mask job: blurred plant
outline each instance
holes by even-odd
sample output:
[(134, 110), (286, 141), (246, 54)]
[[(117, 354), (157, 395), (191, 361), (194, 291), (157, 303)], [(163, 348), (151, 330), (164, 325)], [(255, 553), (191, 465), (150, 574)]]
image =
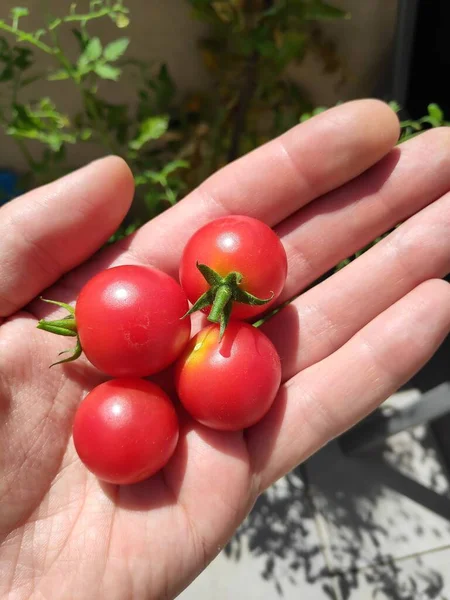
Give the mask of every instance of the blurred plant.
[[(209, 92), (180, 97), (166, 65), (156, 66), (125, 57), (130, 39), (120, 36), (107, 44), (90, 31), (100, 19), (110, 20), (113, 31), (129, 25), (129, 12), (123, 0), (92, 0), (82, 12), (74, 3), (59, 16), (48, 15), (42, 28), (31, 32), (26, 26), (29, 9), (21, 7), (12, 8), (8, 20), (0, 20), (0, 29), (8, 36), (0, 38), (0, 125), (18, 144), (28, 164), (28, 187), (49, 181), (70, 170), (69, 147), (78, 144), (95, 145), (103, 152), (118, 154), (126, 160), (134, 173), (138, 203), (113, 239), (123, 237), (170, 205), (220, 167), (293, 126), (325, 110), (322, 106), (313, 110), (303, 90), (292, 78), (292, 70), (310, 50), (320, 57), (325, 72), (339, 70), (339, 59), (332, 43), (324, 37), (317, 25), (323, 20), (347, 18), (348, 14), (323, 0), (189, 0), (194, 17), (209, 24), (209, 36), (200, 42), (200, 51), (213, 83)], [(431, 103), (423, 119), (403, 121), (400, 142), (413, 137), (425, 128), (446, 124), (441, 109)], [(67, 94), (77, 93), (79, 110), (72, 119), (51, 99), (52, 85), (67, 86)], [(138, 74), (132, 85), (136, 99), (128, 104), (110, 101), (115, 89), (104, 85), (130, 87), (130, 79), (121, 79), (126, 69)], [(48, 80), (48, 97), (32, 100), (33, 83)], [(48, 57), (49, 71), (42, 72), (35, 70), (38, 52)], [(76, 43), (77, 53), (69, 43), (70, 36)], [(352, 260), (355, 255), (339, 264), (339, 269)], [(401, 109), (393, 102), (394, 111)]]
[[(445, 120), (443, 111), (437, 104), (432, 103), (427, 106), (428, 114), (417, 120), (411, 120), (409, 119), (400, 121), (400, 134), (398, 144), (401, 144), (410, 139), (422, 133), (425, 129), (443, 126), (450, 126), (450, 122)], [(351, 256), (338, 263), (335, 270), (340, 270), (380, 241), (389, 234), (393, 230), (390, 230), (367, 245)], [(402, 110), (397, 102), (393, 101), (389, 103), (391, 107), (395, 112), (400, 113)], [(313, 114), (303, 115), (302, 120), (306, 120), (306, 118), (310, 118)], [(326, 109), (315, 109), (321, 112)]]
[[(445, 120), (444, 114), (441, 108), (436, 103), (430, 103), (427, 108), (428, 114), (417, 120), (404, 120), (400, 122), (401, 134), (398, 143), (402, 143), (412, 138), (421, 133), (425, 129), (443, 126), (450, 126), (450, 121)], [(395, 102), (391, 102), (390, 105), (396, 112), (401, 112), (401, 107)]]
[[(344, 18), (349, 17), (347, 13), (321, 0), (189, 0), (197, 17), (210, 25), (212, 34), (201, 42), (201, 51), (204, 62), (214, 82), (215, 98), (214, 104), (204, 101), (204, 113), (210, 141), (203, 149), (208, 171), (212, 171), (288, 129), (298, 121), (299, 114), (310, 106), (303, 90), (295, 83), (290, 75), (290, 69), (301, 61), (308, 50), (313, 50), (321, 57), (325, 70), (330, 68), (329, 52), (334, 55), (334, 70), (339, 69), (339, 62), (329, 43), (311, 25), (323, 20)], [(326, 45), (328, 52), (320, 52)]]
[[(292, 126), (301, 112), (309, 107), (305, 95), (288, 75), (289, 67), (302, 59), (310, 46), (323, 55), (324, 69), (339, 67), (331, 46), (310, 24), (325, 19), (347, 17), (345, 13), (322, 0), (187, 0), (193, 9), (194, 16), (210, 24), (210, 36), (201, 42), (201, 54), (215, 84), (209, 94), (195, 94), (187, 98), (179, 98), (166, 66), (155, 68), (139, 61), (123, 58), (130, 42), (127, 37), (120, 37), (106, 44), (90, 31), (99, 19), (109, 19), (113, 27), (124, 28), (129, 24), (129, 12), (123, 0), (92, 0), (84, 12), (71, 3), (69, 10), (58, 16), (47, 15), (43, 27), (33, 32), (25, 27), (30, 10), (20, 7), (12, 8), (8, 19), (0, 20), (0, 29), (9, 35), (0, 39), (0, 123), (8, 134), (16, 141), (29, 165), (29, 187), (51, 180), (69, 170), (68, 148), (75, 144), (98, 144), (104, 151), (125, 157), (133, 171), (141, 206), (138, 216), (117, 234), (122, 235), (177, 201), (181, 194), (194, 187), (217, 168)], [(126, 68), (137, 70), (136, 99), (129, 105), (105, 100), (102, 82), (106, 80), (118, 84)], [(79, 113), (72, 119), (51, 99), (52, 82), (73, 87), (79, 97)], [(30, 102), (34, 83), (43, 79), (49, 81), (47, 96)], [(37, 53), (47, 55), (50, 65), (48, 72), (36, 72)], [(74, 55), (69, 37), (75, 38), (78, 50)], [(115, 97), (112, 88), (108, 88), (108, 98)]]
[[(147, 210), (144, 218), (150, 218), (166, 204), (174, 204), (185, 185), (177, 173), (187, 167), (187, 162), (176, 158), (177, 148), (172, 146), (177, 137), (170, 133), (170, 113), (175, 92), (173, 83), (164, 65), (152, 73), (148, 65), (123, 58), (129, 44), (129, 38), (120, 37), (104, 45), (98, 37), (90, 34), (89, 28), (96, 20), (107, 18), (118, 28), (124, 28), (129, 24), (128, 10), (121, 1), (95, 0), (89, 4), (88, 12), (78, 12), (76, 4), (71, 4), (68, 15), (47, 17), (45, 26), (37, 31), (27, 31), (20, 26), (29, 13), (28, 8), (12, 8), (9, 21), (0, 20), (0, 29), (15, 37), (15, 45), (11, 45), (5, 37), (0, 38), (0, 82), (9, 95), (1, 97), (0, 122), (7, 134), (16, 140), (28, 164), (31, 186), (51, 180), (70, 169), (67, 157), (68, 146), (83, 143), (98, 144), (104, 151), (125, 157), (135, 174), (136, 184), (142, 191), (140, 195)], [(72, 120), (62, 112), (48, 96), (29, 103), (21, 99), (29, 86), (43, 78), (51, 82), (68, 81), (78, 94), (80, 110)], [(99, 89), (102, 80), (118, 82), (125, 67), (137, 67), (140, 77), (134, 106), (110, 102), (100, 96)], [(33, 72), (38, 51), (48, 55), (51, 62), (48, 73)], [(78, 52), (74, 57), (66, 50), (67, 28), (77, 41)], [(127, 225), (126, 232), (136, 228), (140, 221), (136, 220), (134, 224)]]

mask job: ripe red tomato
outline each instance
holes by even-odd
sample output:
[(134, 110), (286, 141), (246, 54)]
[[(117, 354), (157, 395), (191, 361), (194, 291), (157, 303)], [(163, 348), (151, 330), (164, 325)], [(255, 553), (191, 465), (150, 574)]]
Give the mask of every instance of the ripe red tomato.
[(105, 382), (92, 390), (81, 403), (76, 413), (73, 428), (73, 436), (75, 447), (80, 458), (89, 470), (102, 480), (116, 484), (128, 484), (137, 482), (147, 478), (157, 472), (168, 462), (176, 447), (179, 433), (177, 415), (169, 398), (157, 385), (138, 378), (124, 378)]
[(81, 291), (76, 303), (75, 314), (79, 338), (82, 348), (90, 362), (104, 373), (116, 377), (141, 377), (150, 375), (162, 370), (172, 363), (184, 348), (189, 339), (190, 331), (190, 319), (180, 319), (186, 312), (188, 307), (186, 295), (176, 281), (166, 274), (154, 268), (139, 266), (120, 266), (102, 271), (88, 282)]
[[(240, 289), (260, 299), (273, 299), (265, 305), (251, 305), (232, 301), (231, 317), (237, 319), (247, 319), (253, 317), (268, 309), (280, 294), (285, 283), (287, 271), (287, 257), (283, 246), (279, 238), (267, 225), (256, 219), (244, 216), (227, 216), (215, 220), (202, 227), (191, 238), (185, 248), (180, 265), (180, 281), (192, 305), (209, 290), (210, 286), (197, 267), (197, 262), (206, 265), (222, 277), (226, 277), (231, 271), (242, 274), (242, 280), (239, 284)], [(203, 308), (204, 312), (209, 312), (209, 308)]]
[(212, 325), (200, 331), (191, 341), (177, 363), (176, 370), (176, 384), (179, 397), (186, 410), (199, 422), (214, 429), (234, 431), (249, 427), (261, 419), (271, 406), (279, 388), (281, 379), (281, 367), (280, 360), (275, 348), (268, 338), (258, 329), (244, 322), (230, 321), (222, 339), (219, 343), (219, 325)]

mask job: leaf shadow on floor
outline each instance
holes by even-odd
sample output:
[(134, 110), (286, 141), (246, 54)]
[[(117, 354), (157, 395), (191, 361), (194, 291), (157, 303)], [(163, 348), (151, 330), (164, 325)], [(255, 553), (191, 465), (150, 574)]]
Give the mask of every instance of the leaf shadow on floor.
[[(450, 545), (450, 504), (449, 481), (433, 436), (427, 426), (420, 426), (411, 430), (399, 433), (367, 457), (354, 458), (344, 455), (337, 441), (332, 442), (303, 465), (294, 470), (264, 493), (224, 551), (229, 560), (255, 559), (260, 567), (260, 576), (274, 587), (275, 595), (294, 597), (288, 592), (297, 585), (309, 584), (319, 589), (320, 597), (336, 600), (357, 600), (362, 597), (380, 600), (441, 600), (446, 576), (432, 566), (433, 562), (414, 555)], [(429, 377), (430, 387), (439, 383), (435, 377)]]

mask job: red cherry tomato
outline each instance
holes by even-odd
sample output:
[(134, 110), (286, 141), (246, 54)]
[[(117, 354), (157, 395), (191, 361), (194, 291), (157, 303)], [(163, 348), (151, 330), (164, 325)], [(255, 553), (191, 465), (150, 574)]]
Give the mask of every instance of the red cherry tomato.
[(150, 375), (162, 370), (172, 363), (184, 348), (190, 336), (190, 318), (181, 319), (188, 309), (186, 295), (176, 281), (166, 274), (156, 269), (142, 266), (120, 266), (100, 272), (84, 286), (77, 300), (75, 312), (79, 338), (84, 352), (91, 363), (106, 374), (116, 377), (141, 377)]
[[(206, 265), (223, 277), (232, 272), (239, 272), (243, 277), (239, 287), (243, 290), (261, 299), (267, 299), (273, 296), (271, 302), (261, 306), (255, 306), (233, 302), (231, 318), (244, 319), (253, 317), (268, 309), (280, 294), (285, 283), (287, 271), (287, 257), (281, 241), (269, 226), (256, 219), (244, 216), (227, 216), (213, 221), (199, 229), (191, 238), (185, 248), (180, 265), (180, 281), (191, 303), (194, 304), (210, 287), (196, 266), (197, 262)], [(208, 307), (204, 312), (210, 312)]]
[(145, 380), (134, 378), (124, 378), (105, 382), (92, 390), (80, 405), (76, 413), (73, 428), (73, 436), (75, 447), (80, 458), (89, 470), (102, 480), (116, 484), (128, 484), (137, 482), (147, 478), (157, 472), (167, 463), (174, 451), (178, 440), (178, 422), (176, 413), (171, 402), (167, 396), (158, 386)]
[(199, 422), (214, 429), (234, 431), (249, 427), (261, 419), (271, 406), (279, 388), (281, 379), (281, 367), (280, 360), (275, 348), (268, 338), (259, 330), (243, 322), (231, 321), (219, 343), (219, 325), (212, 325), (202, 330), (193, 338), (177, 363), (176, 372), (176, 384), (179, 397), (186, 410)]

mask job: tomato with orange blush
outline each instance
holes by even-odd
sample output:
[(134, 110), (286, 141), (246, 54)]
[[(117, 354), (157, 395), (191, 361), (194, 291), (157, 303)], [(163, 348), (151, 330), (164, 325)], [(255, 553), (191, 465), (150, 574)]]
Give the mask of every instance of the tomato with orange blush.
[(281, 363), (276, 350), (271, 341), (258, 329), (246, 323), (238, 321), (230, 321), (221, 340), (219, 340), (220, 330), (218, 325), (212, 325), (200, 331), (191, 341), (176, 364), (176, 385), (179, 398), (186, 410), (199, 422), (213, 429), (235, 431), (249, 427), (261, 419), (271, 407), (279, 388), (281, 379)]

